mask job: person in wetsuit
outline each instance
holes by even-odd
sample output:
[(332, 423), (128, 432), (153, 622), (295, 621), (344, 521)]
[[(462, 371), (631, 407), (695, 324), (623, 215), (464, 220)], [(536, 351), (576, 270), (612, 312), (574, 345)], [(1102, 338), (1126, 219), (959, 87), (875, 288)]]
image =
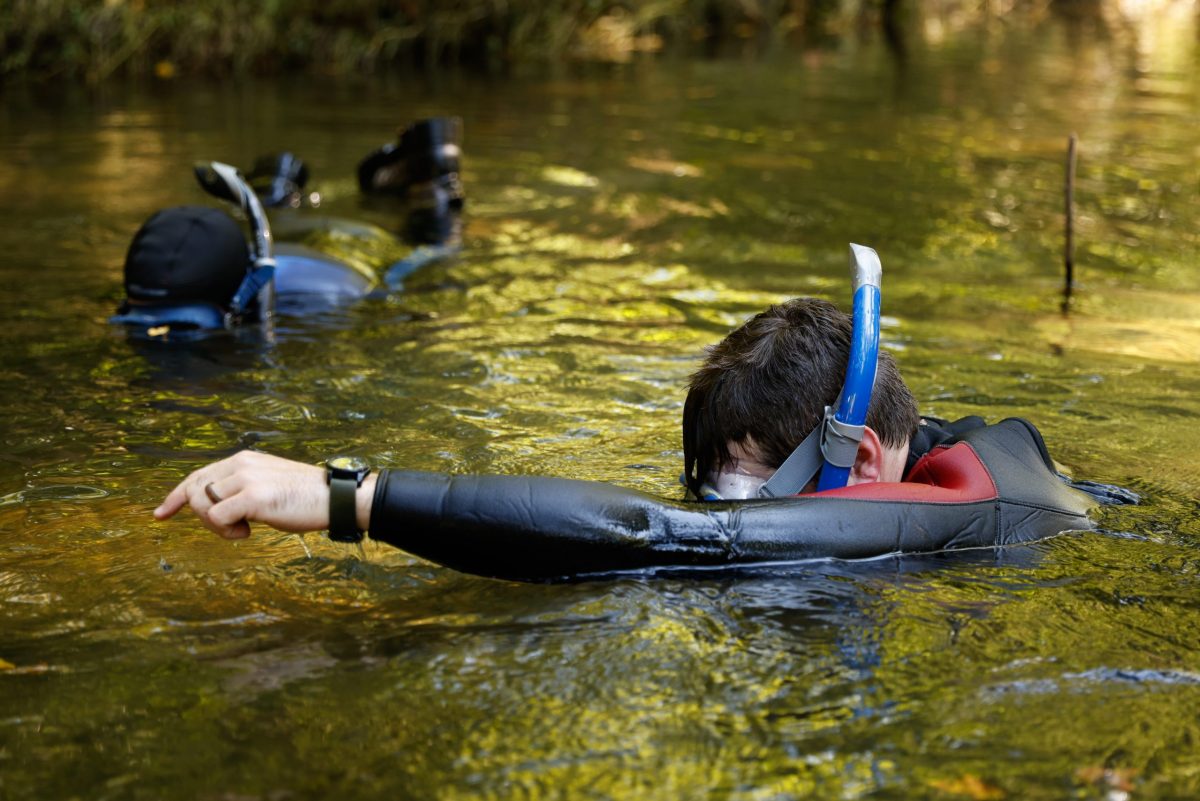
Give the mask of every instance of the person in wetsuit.
[(182, 481), (153, 513), (162, 521), (189, 504), (209, 529), (230, 540), (248, 536), (255, 520), (285, 531), (329, 530), (333, 540), (357, 541), (367, 529), (372, 538), (463, 571), (516, 579), (543, 580), (660, 566), (720, 566), (829, 556), (850, 558), (1022, 542), (1092, 525), (1086, 515), (1096, 500), (1060, 482), (1036, 428), (1016, 418), (988, 427), (977, 417), (952, 423), (919, 417), (916, 404), (889, 355), (881, 355), (874, 399), (847, 488), (762, 501), (753, 493), (805, 437), (837, 397), (850, 346), (851, 320), (826, 301), (804, 298), (777, 305), (751, 319), (711, 350), (691, 381), (683, 419), (685, 482), (693, 495), (716, 502), (678, 502), (598, 482), (515, 476), (458, 476), (387, 469), (377, 476), (353, 459), (334, 458), (323, 468), (247, 451), (197, 470)]
[[(305, 194), (309, 170), (294, 154), (283, 152), (259, 158), (246, 179), (229, 166), (216, 163), (197, 166), (197, 177), (206, 191), (243, 208), (253, 234), (249, 245), (234, 219), (219, 209), (195, 206), (172, 207), (153, 214), (136, 233), (127, 253), (124, 271), (126, 296), (110, 322), (122, 325), (135, 336), (148, 338), (193, 339), (244, 323), (265, 323), (277, 309), (294, 315), (324, 310), (365, 297), (376, 287), (375, 275), (300, 244), (276, 245), (263, 208), (291, 210), (316, 201), (317, 193)], [(459, 173), (461, 122), (456, 118), (419, 120), (401, 131), (399, 142), (371, 152), (357, 170), (364, 195), (384, 195), (404, 201), (403, 236), (418, 247), (412, 255), (392, 265), (385, 278), (389, 288), (398, 289), (407, 275), (419, 267), (458, 251), (463, 193)], [(305, 215), (287, 220), (295, 228), (329, 228), (371, 236), (373, 227)]]

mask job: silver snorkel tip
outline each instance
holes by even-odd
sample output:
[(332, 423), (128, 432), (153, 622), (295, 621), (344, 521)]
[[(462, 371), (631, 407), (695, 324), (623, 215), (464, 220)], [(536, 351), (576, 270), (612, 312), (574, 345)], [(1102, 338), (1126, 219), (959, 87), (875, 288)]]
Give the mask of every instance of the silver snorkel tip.
[(273, 251), (272, 236), (265, 211), (258, 197), (235, 167), (218, 161), (196, 163), (194, 173), (202, 189), (214, 197), (237, 205), (248, 217), (252, 231), (255, 263), (261, 266), (273, 264)]
[(868, 285), (881, 288), (882, 266), (877, 252), (872, 247), (850, 243), (849, 248), (850, 267), (853, 279), (853, 291), (857, 292), (861, 286)]

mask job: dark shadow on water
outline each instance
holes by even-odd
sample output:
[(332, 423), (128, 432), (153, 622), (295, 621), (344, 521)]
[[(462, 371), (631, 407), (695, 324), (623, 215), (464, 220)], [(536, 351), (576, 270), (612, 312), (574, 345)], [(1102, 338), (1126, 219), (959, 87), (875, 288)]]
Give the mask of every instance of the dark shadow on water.
[(192, 388), (224, 379), (237, 372), (271, 366), (270, 353), (274, 335), (270, 328), (253, 324), (234, 331), (216, 331), (181, 341), (172, 341), (131, 334), (126, 336), (127, 346), (149, 366), (150, 370), (141, 381), (178, 389)]
[[(817, 560), (801, 563), (756, 565), (723, 570), (672, 568), (612, 575), (566, 584), (524, 584), (483, 579), (420, 564), (407, 568), (354, 567), (353, 563), (329, 564), (335, 574), (348, 569), (397, 598), (381, 599), (370, 617), (343, 629), (355, 652), (386, 656), (408, 653), (437, 641), (462, 637), (558, 637), (572, 629), (582, 638), (602, 637), (604, 631), (623, 631), (641, 625), (647, 613), (681, 619), (687, 625), (716, 626), (732, 631), (769, 626), (786, 633), (783, 640), (801, 649), (815, 642), (838, 643), (854, 632), (865, 632), (880, 624), (880, 595), (890, 588), (915, 588), (950, 577), (1000, 571), (999, 583), (1027, 584), (1017, 576), (1037, 570), (1046, 553), (1045, 544), (1037, 544), (921, 555), (896, 555), (861, 561)], [(861, 663), (866, 645), (846, 645), (838, 650), (852, 650)], [(369, 618), (387, 618), (391, 632), (381, 631)], [(330, 648), (345, 653), (350, 644)]]
[(607, 574), (596, 574), (580, 577), (583, 582), (616, 578), (635, 577), (650, 579), (725, 580), (761, 579), (804, 580), (816, 578), (842, 578), (872, 580), (928, 574), (954, 567), (1007, 567), (1030, 568), (1038, 566), (1038, 555), (1031, 543), (1011, 546), (944, 551), (926, 554), (890, 554), (871, 559), (855, 560), (820, 559), (781, 563), (768, 563), (722, 567), (667, 567)]

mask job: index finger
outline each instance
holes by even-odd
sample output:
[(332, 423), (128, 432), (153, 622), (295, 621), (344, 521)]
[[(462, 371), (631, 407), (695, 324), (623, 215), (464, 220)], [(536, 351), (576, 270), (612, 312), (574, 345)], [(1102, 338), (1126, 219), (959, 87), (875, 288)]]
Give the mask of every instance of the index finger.
[(172, 490), (158, 507), (152, 513), (157, 520), (164, 520), (168, 519), (178, 512), (186, 503), (188, 498), (186, 488), (193, 475), (189, 475)]

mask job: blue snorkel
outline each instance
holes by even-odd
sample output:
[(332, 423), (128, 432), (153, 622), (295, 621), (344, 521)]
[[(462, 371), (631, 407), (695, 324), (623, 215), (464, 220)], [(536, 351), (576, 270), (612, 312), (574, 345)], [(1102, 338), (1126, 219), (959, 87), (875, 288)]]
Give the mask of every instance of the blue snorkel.
[(817, 490), (822, 491), (846, 486), (862, 438), (876, 374), (880, 340), (881, 264), (876, 252), (870, 247), (850, 244), (850, 266), (853, 277), (853, 330), (846, 376), (835, 410), (826, 406), (824, 418), (757, 492), (759, 498), (783, 497), (801, 493), (819, 471)]
[(832, 435), (852, 440), (854, 454), (849, 456), (849, 464), (845, 464), (846, 459), (831, 460), (831, 449), (823, 442), (822, 449), (825, 459), (817, 489), (822, 491), (846, 486), (865, 424), (876, 375), (880, 342), (881, 264), (875, 249), (851, 243), (850, 248), (850, 265), (853, 275), (853, 330), (846, 376), (832, 424), (826, 423), (825, 440)]

